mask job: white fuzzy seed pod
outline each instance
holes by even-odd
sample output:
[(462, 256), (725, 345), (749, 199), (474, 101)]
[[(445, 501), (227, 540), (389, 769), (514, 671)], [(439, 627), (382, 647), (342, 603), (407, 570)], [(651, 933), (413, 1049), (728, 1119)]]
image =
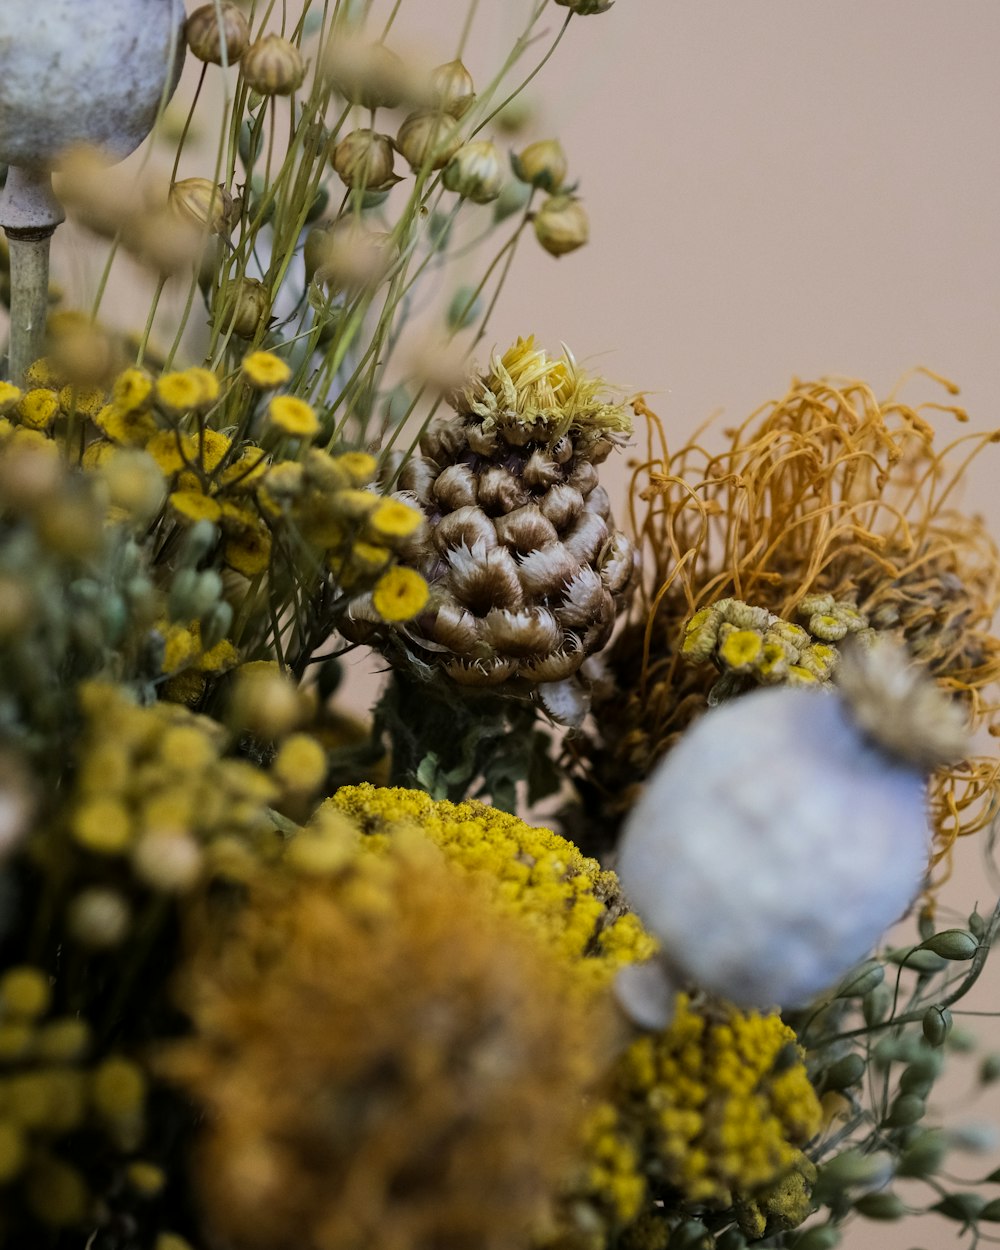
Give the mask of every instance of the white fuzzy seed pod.
[[(833, 983), (871, 949), (888, 927), (905, 912), (923, 883), (931, 844), (924, 801), (928, 754), (904, 758), (873, 741), (871, 725), (859, 726), (846, 695), (773, 687), (753, 692), (711, 711), (689, 731), (654, 772), (645, 793), (626, 821), (618, 873), (636, 911), (662, 942), (666, 959), (682, 976), (736, 1003), (761, 1007), (801, 1005)], [(912, 689), (904, 697), (913, 706)]]

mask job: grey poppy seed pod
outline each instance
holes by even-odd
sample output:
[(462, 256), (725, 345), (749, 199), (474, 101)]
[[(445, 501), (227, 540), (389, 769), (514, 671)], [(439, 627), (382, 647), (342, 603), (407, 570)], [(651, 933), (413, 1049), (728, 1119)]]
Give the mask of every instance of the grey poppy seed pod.
[[(917, 894), (928, 866), (930, 838), (925, 807), (925, 770), (931, 750), (954, 749), (955, 737), (943, 738), (940, 721), (947, 699), (891, 652), (879, 647), (865, 653), (853, 673), (847, 656), (848, 684), (834, 695), (807, 689), (763, 688), (712, 710), (689, 730), (653, 774), (645, 794), (630, 814), (621, 847), (619, 874), (634, 906), (687, 977), (746, 1006), (798, 1005), (824, 990), (870, 949)], [(880, 716), (891, 725), (885, 736), (873, 730), (869, 708), (874, 689), (885, 702)], [(909, 967), (917, 956), (944, 963), (931, 949), (907, 950), (899, 958)], [(719, 919), (706, 939), (696, 921), (708, 908)], [(917, 710), (901, 735), (896, 721)]]
[(117, 160), (126, 156), (140, 144), (152, 128), (163, 97), (171, 94), (179, 77), (184, 55), (182, 0), (100, 0), (49, 0), (41, 7), (36, 0), (5, 0), (0, 7), (0, 160), (14, 166), (51, 168), (61, 156), (75, 146), (88, 145)]

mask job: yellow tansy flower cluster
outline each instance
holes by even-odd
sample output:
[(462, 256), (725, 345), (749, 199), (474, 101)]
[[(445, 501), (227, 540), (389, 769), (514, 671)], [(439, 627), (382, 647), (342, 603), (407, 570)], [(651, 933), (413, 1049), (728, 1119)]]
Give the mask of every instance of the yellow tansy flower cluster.
[(751, 1196), (797, 1168), (803, 1147), (820, 1129), (820, 1103), (809, 1081), (793, 1031), (779, 1017), (719, 1008), (711, 1014), (695, 1010), (686, 994), (677, 997), (674, 1020), (663, 1033), (642, 1036), (632, 1043), (618, 1069), (619, 1100), (643, 1126), (649, 1148), (660, 1162), (664, 1179), (688, 1201), (729, 1207), (740, 1194)]
[(9, 967), (0, 978), (0, 1202), (8, 1203), (15, 1191), (36, 1218), (49, 1227), (67, 1227), (82, 1223), (92, 1203), (86, 1178), (79, 1169), (59, 1157), (59, 1141), (82, 1130), (97, 1131), (114, 1150), (133, 1153), (143, 1142), (147, 1080), (139, 1064), (119, 1054), (92, 1057), (93, 1039), (88, 1023), (76, 1015), (50, 1015), (52, 994), (48, 974), (31, 964)]
[(272, 856), (277, 853), (268, 806), (280, 793), (279, 785), (260, 769), (243, 760), (223, 758), (224, 736), (217, 723), (166, 702), (139, 708), (117, 687), (91, 682), (81, 687), (80, 702), (84, 717), (79, 760), (68, 819), (69, 835), (78, 846), (100, 857), (128, 857), (133, 873), (150, 888), (171, 892), (187, 890), (214, 867), (251, 854)]
[(749, 684), (827, 685), (840, 655), (835, 644), (851, 634), (863, 642), (875, 637), (866, 617), (851, 603), (835, 601), (831, 595), (808, 595), (799, 604), (797, 613), (806, 626), (793, 623), (764, 609), (733, 598), (722, 599), (697, 611), (686, 624), (680, 652), (689, 663), (714, 662), (723, 674), (713, 693), (716, 700)]

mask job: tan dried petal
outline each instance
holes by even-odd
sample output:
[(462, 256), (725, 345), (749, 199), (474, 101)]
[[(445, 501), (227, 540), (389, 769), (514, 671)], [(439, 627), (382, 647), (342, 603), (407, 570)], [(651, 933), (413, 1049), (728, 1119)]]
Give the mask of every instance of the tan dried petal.
[(443, 517), (432, 531), (435, 544), (442, 553), (463, 544), (471, 550), (477, 543), (481, 543), (485, 551), (497, 546), (497, 532), (491, 520), (479, 507), (468, 505), (459, 508)]
[(481, 544), (476, 544), (471, 550), (463, 545), (449, 552), (450, 585), (455, 598), (476, 615), (484, 615), (493, 608), (516, 608), (522, 605), (523, 595), (517, 567), (511, 554), (502, 546), (487, 551)]
[(609, 592), (604, 591), (604, 598), (601, 606), (599, 619), (584, 634), (582, 640), (582, 650), (585, 655), (589, 655), (605, 646), (609, 639), (613, 630), (615, 615), (614, 602)]
[(493, 465), (480, 475), (478, 485), (479, 502), (488, 511), (494, 513), (508, 513), (528, 502), (528, 494), (523, 485), (511, 471), (501, 466)]
[(459, 656), (468, 657), (476, 654), (481, 650), (480, 623), (473, 615), (454, 602), (444, 602), (439, 606), (433, 619), (424, 625), (424, 631), (429, 638)]
[(459, 685), (470, 687), (487, 687), (500, 684), (513, 674), (515, 667), (514, 661), (497, 657), (469, 662), (456, 659), (444, 664), (444, 671)]
[(469, 464), (451, 464), (438, 475), (433, 487), (433, 495), (448, 511), (475, 505), (477, 498), (477, 482), (475, 473)]
[(608, 538), (608, 525), (599, 514), (584, 510), (583, 512), (563, 538), (563, 543), (580, 564), (593, 562)]
[(585, 498), (598, 484), (598, 471), (594, 464), (588, 459), (578, 458), (568, 475), (566, 480), (578, 489)]
[(577, 575), (580, 569), (580, 562), (559, 542), (555, 542), (546, 547), (540, 548), (522, 557), (518, 565), (518, 574), (525, 593), (533, 597), (554, 596), (562, 591), (564, 585)]
[(600, 578), (612, 595), (617, 596), (624, 592), (632, 579), (636, 566), (636, 550), (632, 542), (624, 533), (617, 531), (612, 536), (611, 541), (600, 565)]
[(435, 473), (429, 464), (420, 456), (412, 456), (407, 461), (400, 472), (398, 480), (401, 487), (405, 490), (410, 491), (423, 507), (430, 504), (432, 497), (432, 489), (435, 479)]
[(590, 565), (584, 565), (568, 583), (563, 603), (556, 608), (556, 614), (563, 627), (590, 627), (599, 616), (605, 593), (605, 588), (599, 575)]
[(558, 464), (563, 465), (567, 463), (572, 457), (574, 452), (574, 448), (572, 440), (569, 436), (564, 434), (551, 445), (550, 452), (552, 456)]
[(421, 453), (435, 462), (439, 467), (449, 462), (464, 444), (465, 436), (461, 420), (457, 417), (446, 417), (435, 420), (421, 436), (419, 443)]
[(579, 490), (567, 483), (557, 483), (539, 500), (539, 506), (543, 515), (561, 532), (580, 515), (584, 507), (583, 497)]
[(535, 489), (544, 489), (552, 486), (563, 478), (560, 467), (554, 458), (548, 453), (537, 447), (532, 452), (524, 466), (523, 479), (528, 486)]
[(471, 450), (481, 456), (490, 456), (495, 453), (499, 445), (499, 436), (496, 428), (486, 431), (480, 423), (471, 422), (468, 426), (466, 432), (468, 444)]
[(572, 638), (565, 645), (536, 661), (522, 663), (519, 669), (519, 675), (529, 682), (536, 683), (554, 682), (564, 680), (579, 669), (585, 657), (585, 653), (580, 647), (578, 639)]
[(528, 504), (509, 513), (498, 517), (495, 523), (496, 537), (507, 546), (521, 553), (526, 553), (557, 541), (558, 536), (555, 528), (549, 520), (544, 517), (536, 505)]
[(599, 515), (607, 522), (610, 517), (611, 506), (609, 494), (603, 486), (597, 485), (587, 495), (585, 502), (586, 509)]
[(533, 607), (516, 611), (494, 610), (488, 613), (484, 619), (484, 634), (487, 641), (498, 651), (507, 656), (526, 657), (542, 655), (550, 652), (563, 642), (563, 633), (554, 615), (548, 609)]

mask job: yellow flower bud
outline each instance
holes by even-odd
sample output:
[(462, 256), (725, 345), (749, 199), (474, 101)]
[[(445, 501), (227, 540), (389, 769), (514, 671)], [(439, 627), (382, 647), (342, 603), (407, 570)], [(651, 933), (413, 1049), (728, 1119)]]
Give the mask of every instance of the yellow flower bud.
[(267, 289), (260, 280), (243, 277), (222, 292), (220, 319), (223, 330), (231, 329), (233, 334), (242, 339), (252, 339), (270, 313), (270, 300)]
[(345, 136), (335, 147), (332, 154), (332, 165), (344, 183), (351, 189), (361, 188), (371, 191), (381, 191), (390, 189), (399, 179), (394, 172), (394, 156), (391, 138), (369, 129), (358, 129)]
[(244, 53), (241, 64), (241, 72), (246, 82), (252, 89), (265, 96), (290, 95), (301, 85), (305, 75), (305, 64), (297, 47), (289, 41), (277, 35), (271, 34), (258, 39)]
[(223, 235), (228, 233), (235, 222), (235, 204), (232, 197), (221, 184), (217, 185), (205, 178), (193, 177), (172, 184), (169, 194), (169, 205), (177, 215), (197, 225), (207, 229), (209, 233)]
[[(192, 54), (199, 60), (215, 64), (223, 64), (222, 50), (224, 41), (226, 63), (232, 65), (242, 57), (249, 44), (249, 26), (245, 17), (235, 4), (223, 3), (217, 7), (215, 3), (208, 3), (197, 9), (188, 17), (185, 27), (185, 37)], [(221, 26), (219, 20), (220, 10), (222, 19)]]
[(475, 94), (473, 80), (470, 73), (459, 58), (435, 67), (431, 75), (431, 90), (435, 107), (456, 119), (460, 119), (475, 102)]
[(529, 145), (518, 154), (512, 154), (511, 161), (516, 176), (521, 180), (531, 185), (550, 192), (557, 192), (565, 181), (568, 170), (567, 158), (560, 142), (555, 139), (537, 141)]
[(396, 147), (414, 170), (424, 168), (435, 170), (443, 168), (461, 145), (461, 132), (454, 119), (444, 112), (433, 110), (417, 110), (409, 115), (402, 124), (396, 136)]
[(557, 257), (573, 251), (586, 243), (589, 236), (589, 219), (580, 201), (569, 195), (550, 196), (535, 214), (533, 223), (536, 237), (543, 248), (552, 255)]
[(487, 140), (475, 140), (460, 147), (444, 169), (443, 182), (446, 188), (476, 203), (483, 204), (496, 199), (502, 190), (503, 176), (500, 153), (494, 144)]

